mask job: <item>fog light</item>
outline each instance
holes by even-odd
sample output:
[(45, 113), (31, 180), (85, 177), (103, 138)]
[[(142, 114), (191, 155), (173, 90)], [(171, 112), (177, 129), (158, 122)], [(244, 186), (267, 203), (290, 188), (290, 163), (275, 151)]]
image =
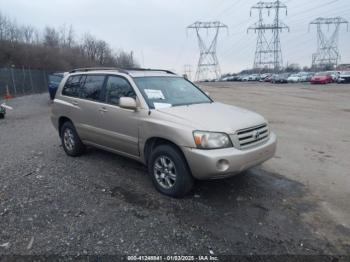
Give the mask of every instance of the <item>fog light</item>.
[(219, 171), (226, 171), (229, 167), (229, 163), (228, 161), (224, 159), (220, 159), (219, 161), (218, 159), (216, 166)]

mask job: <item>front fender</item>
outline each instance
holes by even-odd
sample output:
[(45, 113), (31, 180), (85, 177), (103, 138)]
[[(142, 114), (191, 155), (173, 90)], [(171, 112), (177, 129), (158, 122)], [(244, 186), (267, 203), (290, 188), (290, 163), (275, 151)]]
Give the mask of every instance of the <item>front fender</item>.
[(194, 128), (177, 122), (161, 120), (159, 119), (150, 118), (140, 122), (139, 129), (140, 127), (139, 140), (139, 145), (140, 155), (143, 162), (145, 162), (144, 150), (146, 143), (149, 139), (156, 138), (160, 138), (168, 140), (181, 148), (184, 147), (195, 147), (193, 136), (193, 132)]

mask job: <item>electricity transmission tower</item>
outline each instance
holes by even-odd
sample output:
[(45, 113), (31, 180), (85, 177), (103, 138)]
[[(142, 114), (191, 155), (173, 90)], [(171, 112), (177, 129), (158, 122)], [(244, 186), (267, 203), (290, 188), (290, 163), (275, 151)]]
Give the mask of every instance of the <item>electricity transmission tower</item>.
[[(272, 68), (275, 72), (279, 71), (283, 65), (281, 46), (280, 39), (280, 33), (287, 28), (289, 32), (289, 27), (283, 23), (280, 19), (280, 10), (284, 8), (287, 16), (287, 6), (278, 0), (274, 2), (259, 2), (255, 5), (251, 7), (251, 14), (254, 9), (258, 10), (259, 14), (259, 20), (254, 24), (248, 28), (248, 31), (253, 30), (258, 33), (255, 55), (253, 68), (256, 69)], [(263, 14), (263, 10), (267, 10), (269, 17), (271, 10), (274, 10), (274, 18), (273, 23), (264, 23)], [(272, 32), (272, 37), (268, 38), (266, 35), (267, 30)]]
[[(312, 55), (312, 68), (323, 69), (333, 69), (338, 63), (340, 59), (340, 55), (338, 47), (339, 30), (341, 24), (347, 24), (348, 29), (348, 21), (341, 17), (325, 18), (320, 17), (310, 22), (309, 27), (312, 25), (317, 25), (317, 52)], [(334, 26), (332, 33), (329, 37), (326, 34), (322, 29), (323, 24), (327, 26), (329, 31), (330, 26)]]
[(192, 68), (190, 64), (185, 64), (184, 67), (184, 76), (189, 80), (193, 79), (192, 78)]
[[(218, 36), (220, 29), (229, 29), (226, 25), (218, 21), (210, 22), (199, 22), (197, 21), (187, 27), (187, 30), (192, 29), (196, 31), (200, 53), (195, 79), (196, 81), (208, 79), (213, 79), (211, 78), (218, 79), (221, 75), (220, 68), (216, 53), (217, 41)], [(209, 36), (209, 31), (213, 33), (213, 35), (207, 42), (202, 34), (203, 29), (207, 29), (207, 33)]]

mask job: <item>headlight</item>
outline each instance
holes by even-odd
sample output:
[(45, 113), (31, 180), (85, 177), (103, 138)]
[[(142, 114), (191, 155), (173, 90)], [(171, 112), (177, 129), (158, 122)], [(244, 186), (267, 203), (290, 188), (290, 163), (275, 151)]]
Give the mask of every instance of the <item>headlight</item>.
[(231, 147), (233, 146), (231, 141), (227, 134), (223, 133), (213, 132), (198, 131), (194, 131), (193, 133), (194, 137), (195, 145), (196, 143), (197, 148), (206, 149), (215, 149)]

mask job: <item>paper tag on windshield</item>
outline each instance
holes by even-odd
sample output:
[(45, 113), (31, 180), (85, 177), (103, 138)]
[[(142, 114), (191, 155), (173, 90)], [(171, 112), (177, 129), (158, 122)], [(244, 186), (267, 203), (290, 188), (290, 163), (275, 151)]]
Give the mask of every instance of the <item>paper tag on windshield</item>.
[(166, 103), (156, 103), (154, 102), (153, 104), (155, 109), (168, 108), (172, 106), (172, 104)]
[(165, 98), (161, 90), (148, 89), (144, 89), (144, 91), (149, 99), (165, 99)]

